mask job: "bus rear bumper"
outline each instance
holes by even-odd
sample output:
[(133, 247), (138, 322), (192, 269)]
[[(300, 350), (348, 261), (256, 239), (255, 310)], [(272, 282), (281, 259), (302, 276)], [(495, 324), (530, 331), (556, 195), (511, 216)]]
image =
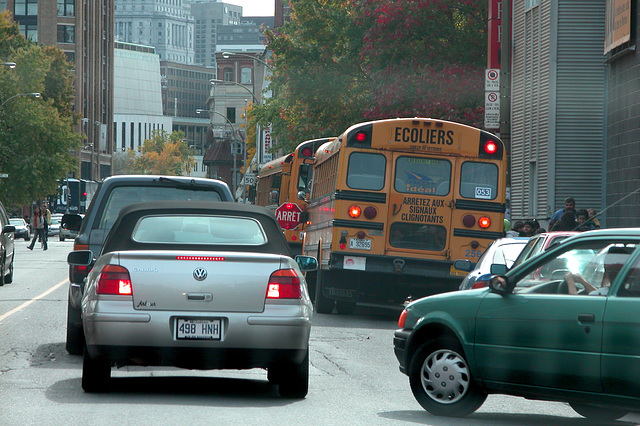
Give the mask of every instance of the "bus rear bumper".
[(324, 297), (340, 301), (354, 302), (362, 304), (402, 305), (412, 300), (434, 294), (457, 290), (463, 277), (450, 275), (452, 262), (399, 257), (368, 256), (332, 253), (327, 266), (323, 266), (323, 278), (321, 286), (321, 290)]

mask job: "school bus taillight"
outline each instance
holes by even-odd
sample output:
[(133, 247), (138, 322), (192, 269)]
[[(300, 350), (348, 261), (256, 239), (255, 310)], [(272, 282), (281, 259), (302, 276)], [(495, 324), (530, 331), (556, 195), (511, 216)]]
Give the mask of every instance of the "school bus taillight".
[(350, 217), (354, 218), (358, 218), (361, 214), (362, 212), (360, 207), (356, 205), (353, 205), (349, 207), (349, 211), (348, 213)]
[(489, 228), (491, 224), (491, 221), (489, 217), (481, 217), (478, 221), (479, 226), (484, 229)]

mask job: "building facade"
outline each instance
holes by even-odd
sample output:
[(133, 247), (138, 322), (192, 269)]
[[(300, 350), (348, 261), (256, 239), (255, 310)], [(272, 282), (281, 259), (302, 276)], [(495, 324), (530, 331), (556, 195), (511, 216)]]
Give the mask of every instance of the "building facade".
[[(638, 39), (640, 32), (640, 1), (634, 0), (613, 1), (607, 0), (606, 37), (603, 60), (606, 66), (607, 101), (606, 120), (606, 142), (605, 159), (606, 169), (605, 214), (607, 227), (640, 227), (640, 54), (637, 49)], [(614, 4), (620, 7), (614, 8)]]
[(115, 36), (117, 41), (154, 46), (161, 60), (173, 61), (188, 64), (194, 64), (194, 20), (190, 10), (191, 0), (115, 0)]
[(511, 211), (513, 220), (536, 218), (544, 224), (558, 208), (562, 208), (566, 197), (574, 197), (578, 208), (593, 208), (600, 212), (604, 205), (605, 76), (603, 58), (605, 3), (599, 0), (532, 0), (513, 3), (512, 26), (513, 39), (511, 93)]
[(19, 24), (22, 33), (28, 38), (40, 44), (58, 46), (75, 66), (75, 93), (74, 112), (82, 118), (77, 130), (85, 134), (86, 140), (84, 147), (77, 152), (80, 169), (80, 178), (88, 180), (100, 180), (111, 175), (113, 133), (111, 124), (113, 120), (113, 48), (114, 36), (113, 32), (114, 12), (113, 2), (105, 0), (98, 0), (90, 2), (77, 2), (73, 0), (61, 0), (44, 2), (35, 0), (1, 0), (0, 9), (8, 9)]
[(163, 114), (162, 95), (159, 58), (153, 47), (120, 42), (116, 42), (114, 60), (114, 151), (119, 152), (124, 152), (131, 149), (140, 152), (145, 140), (150, 138), (153, 130), (162, 130), (172, 133), (172, 118)]
[(211, 67), (216, 67), (216, 60), (215, 53), (217, 49), (217, 44), (219, 28), (223, 26), (236, 26), (240, 24), (242, 19), (242, 7), (225, 3), (206, 1), (197, 1), (192, 4), (191, 11), (195, 20), (195, 35), (194, 39), (195, 57), (195, 63)]

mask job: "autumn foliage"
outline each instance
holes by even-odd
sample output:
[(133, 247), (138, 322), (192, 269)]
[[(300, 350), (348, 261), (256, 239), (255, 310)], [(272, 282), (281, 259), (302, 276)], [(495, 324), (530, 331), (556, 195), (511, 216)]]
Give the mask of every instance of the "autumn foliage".
[(291, 0), (292, 13), (290, 21), (276, 31), (268, 32), (268, 46), (273, 52), (272, 60), (275, 71), (272, 80), (273, 98), (264, 105), (257, 107), (256, 116), (261, 122), (271, 122), (280, 147), (287, 149), (306, 139), (340, 134), (354, 123), (376, 119), (409, 116), (423, 116), (452, 120), (476, 126), (482, 126), (483, 108), (483, 72), (486, 62), (486, 48), (487, 2), (478, 0)]

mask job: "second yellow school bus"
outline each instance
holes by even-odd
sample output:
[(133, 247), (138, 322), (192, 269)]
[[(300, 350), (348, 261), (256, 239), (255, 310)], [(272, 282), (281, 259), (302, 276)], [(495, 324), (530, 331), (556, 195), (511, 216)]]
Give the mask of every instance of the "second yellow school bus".
[(256, 199), (256, 204), (267, 207), (276, 214), (285, 214), (290, 211), (289, 216), (297, 218), (296, 223), (288, 223), (281, 228), (294, 255), (301, 254), (307, 214), (307, 206), (305, 201), (298, 196), (300, 192), (305, 193), (305, 199), (310, 191), (310, 185), (316, 151), (320, 145), (335, 139), (335, 137), (309, 140), (300, 143), (293, 152), (264, 164), (258, 174), (258, 181)]
[(306, 275), (317, 312), (331, 312), (336, 305), (339, 312), (349, 313), (359, 304), (400, 305), (418, 297), (456, 289), (462, 278), (452, 265), (456, 259), (466, 259), (475, 263), (490, 243), (503, 235), (503, 222), (505, 209), (506, 161), (504, 145), (495, 135), (480, 129), (448, 121), (424, 118), (404, 118), (367, 122), (352, 126), (336, 139), (319, 147), (315, 157), (314, 174), (309, 202), (309, 221), (305, 235), (303, 254), (317, 256), (320, 266), (319, 271)]

